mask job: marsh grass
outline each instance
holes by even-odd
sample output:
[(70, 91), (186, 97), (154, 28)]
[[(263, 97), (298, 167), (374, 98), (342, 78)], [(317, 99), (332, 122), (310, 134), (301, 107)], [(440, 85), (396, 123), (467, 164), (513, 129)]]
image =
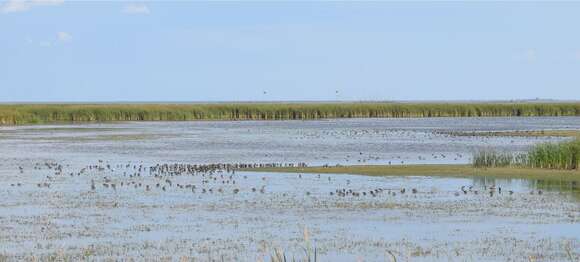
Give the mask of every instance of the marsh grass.
[(0, 125), (35, 124), (59, 122), (114, 121), (181, 121), (204, 120), (289, 120), (335, 118), (391, 118), (414, 117), (482, 117), (501, 116), (505, 117), (516, 116), (580, 116), (580, 103), (404, 103), (370, 102), (368, 103), (275, 103), (185, 104), (8, 104), (0, 105)]
[(578, 169), (578, 165), (580, 161), (580, 139), (576, 139), (569, 142), (556, 143), (558, 144), (551, 143), (541, 144), (531, 149), (527, 154), (525, 165), (534, 168), (565, 169)]
[(527, 152), (522, 154), (514, 154), (506, 152), (484, 151), (475, 153), (472, 162), (473, 166), (477, 168), (488, 167), (517, 167), (540, 168), (552, 169), (575, 170), (579, 170), (580, 154), (580, 138), (572, 141), (557, 143), (547, 143), (536, 145)]
[(522, 163), (526, 161), (526, 154), (516, 154), (509, 152), (485, 151), (480, 151), (475, 153), (473, 157), (473, 166), (477, 168), (483, 168), (492, 167), (490, 168), (499, 167), (511, 167), (518, 166)]

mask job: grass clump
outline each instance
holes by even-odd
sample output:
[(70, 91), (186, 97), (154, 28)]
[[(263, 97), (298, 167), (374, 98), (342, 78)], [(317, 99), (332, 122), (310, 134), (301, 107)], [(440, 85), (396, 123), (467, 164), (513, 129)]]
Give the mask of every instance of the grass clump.
[(473, 157), (473, 166), (477, 168), (490, 167), (511, 167), (515, 165), (519, 165), (520, 163), (525, 162), (526, 156), (525, 154), (516, 154), (509, 152), (485, 151), (480, 151), (475, 153)]
[(527, 154), (526, 165), (533, 168), (566, 169), (578, 169), (580, 160), (580, 139), (574, 139), (576, 140), (556, 144), (550, 143), (538, 145), (530, 150)]
[(552, 169), (575, 170), (579, 170), (580, 154), (580, 138), (572, 141), (557, 143), (548, 143), (537, 145), (532, 148), (527, 152), (522, 154), (515, 154), (503, 152), (483, 151), (479, 152), (474, 155), (472, 165), (477, 168), (486, 167), (517, 167), (540, 168)]

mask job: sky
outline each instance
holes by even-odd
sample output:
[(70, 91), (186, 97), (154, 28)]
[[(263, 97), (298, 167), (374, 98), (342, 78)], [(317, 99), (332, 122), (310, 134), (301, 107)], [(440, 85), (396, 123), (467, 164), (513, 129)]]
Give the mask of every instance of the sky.
[(539, 3), (519, 2), (292, 2), (274, 1), (244, 2), (156, 1), (150, 2), (34, 0), (0, 0), (0, 102), (244, 101), (389, 100), (445, 100), (580, 99), (580, 2)]

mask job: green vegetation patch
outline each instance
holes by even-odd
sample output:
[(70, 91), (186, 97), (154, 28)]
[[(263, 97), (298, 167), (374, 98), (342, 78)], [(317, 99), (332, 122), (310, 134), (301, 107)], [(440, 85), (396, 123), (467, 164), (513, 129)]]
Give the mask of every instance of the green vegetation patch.
[(526, 116), (580, 116), (580, 103), (386, 103), (374, 102), (372, 103), (246, 103), (214, 104), (6, 104), (0, 105), (0, 125), (37, 124), (58, 122), (117, 121), (181, 121), (204, 120), (289, 120), (335, 118), (391, 118), (414, 117), (457, 117)]
[(546, 143), (537, 145), (533, 147), (526, 153), (515, 154), (507, 152), (484, 151), (476, 153), (473, 158), (473, 167), (525, 167), (530, 168), (553, 169), (576, 170), (580, 169), (580, 138), (571, 141), (556, 143)]

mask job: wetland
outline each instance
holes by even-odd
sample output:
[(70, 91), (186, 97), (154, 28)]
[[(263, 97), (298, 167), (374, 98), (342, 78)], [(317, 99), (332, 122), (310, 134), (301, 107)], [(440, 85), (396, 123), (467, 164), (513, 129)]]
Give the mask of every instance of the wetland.
[[(517, 153), (524, 152), (537, 144), (565, 142), (572, 139), (568, 134), (580, 129), (580, 117), (382, 118), (272, 121), (111, 122), (8, 126), (0, 127), (0, 261), (30, 260), (128, 260), (271, 261), (340, 261), (577, 261), (580, 255), (580, 181), (578, 171), (524, 169), (475, 169), (469, 166), (476, 151), (491, 149)], [(550, 135), (520, 135), (542, 131)]]

